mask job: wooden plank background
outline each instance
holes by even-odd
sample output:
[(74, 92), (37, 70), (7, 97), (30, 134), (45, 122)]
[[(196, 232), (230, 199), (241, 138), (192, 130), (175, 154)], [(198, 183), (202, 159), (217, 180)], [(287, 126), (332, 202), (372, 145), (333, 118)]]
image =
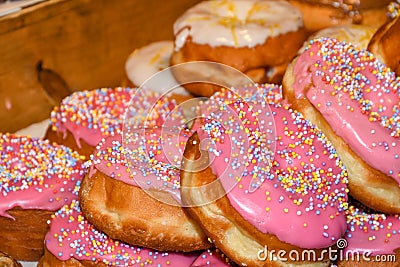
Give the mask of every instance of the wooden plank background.
[(47, 94), (38, 80), (37, 65), (41, 62), (44, 69), (50, 70), (61, 77), (72, 91), (117, 86), (121, 84), (125, 74), (124, 65), (128, 56), (134, 49), (154, 41), (173, 39), (172, 25), (176, 18), (199, 0), (176, 0), (172, 1), (156, 0), (118, 0), (114, 1), (106, 0), (50, 0), (24, 10), (18, 13), (9, 15), (0, 19), (0, 132), (13, 132), (30, 124), (48, 118), (55, 103)]

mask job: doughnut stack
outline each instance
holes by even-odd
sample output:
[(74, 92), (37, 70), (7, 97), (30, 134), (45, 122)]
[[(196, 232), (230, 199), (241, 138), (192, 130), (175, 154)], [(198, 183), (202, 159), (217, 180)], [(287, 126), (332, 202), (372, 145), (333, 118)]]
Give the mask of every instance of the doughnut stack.
[[(174, 40), (159, 41), (136, 50), (130, 55), (125, 65), (127, 77), (123, 87), (103, 88), (76, 92), (65, 98), (51, 113), (50, 124), (43, 139), (4, 133), (0, 139), (1, 211), (0, 260), (12, 266), (19, 266), (15, 260), (38, 261), (38, 266), (194, 266), (400, 266), (400, 103), (399, 52), (394, 48), (400, 39), (397, 11), (400, 4), (387, 1), (211, 0), (200, 2), (179, 16), (173, 26)], [(212, 62), (210, 66), (195, 63)]]

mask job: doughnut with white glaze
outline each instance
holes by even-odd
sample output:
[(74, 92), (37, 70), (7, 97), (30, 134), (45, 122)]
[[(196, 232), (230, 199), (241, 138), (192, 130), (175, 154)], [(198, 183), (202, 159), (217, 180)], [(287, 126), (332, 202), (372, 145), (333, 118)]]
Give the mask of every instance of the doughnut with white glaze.
[[(227, 65), (236, 69), (250, 77), (253, 82), (262, 83), (270, 76), (278, 77), (295, 55), (298, 50), (306, 39), (306, 35), (301, 14), (298, 10), (285, 1), (253, 1), (230, 0), (226, 1), (204, 1), (189, 9), (174, 22), (175, 43), (171, 61), (171, 66), (186, 62), (211, 61)], [(205, 68), (172, 71), (178, 81), (185, 81), (185, 77), (190, 74), (195, 75), (196, 80), (214, 82), (223, 77), (226, 73), (217, 67), (213, 69)], [(210, 96), (221, 87), (210, 84), (202, 83), (198, 84), (185, 84), (184, 87), (193, 94), (201, 96)], [(248, 81), (239, 80), (230, 86), (249, 84)], [(231, 81), (232, 77), (227, 77), (227, 81)]]
[(374, 54), (377, 58), (383, 62), (397, 74), (397, 76), (400, 76), (400, 54), (398, 49), (400, 46), (400, 16), (397, 17), (388, 22), (378, 29), (378, 30), (372, 38), (368, 46), (368, 50)]

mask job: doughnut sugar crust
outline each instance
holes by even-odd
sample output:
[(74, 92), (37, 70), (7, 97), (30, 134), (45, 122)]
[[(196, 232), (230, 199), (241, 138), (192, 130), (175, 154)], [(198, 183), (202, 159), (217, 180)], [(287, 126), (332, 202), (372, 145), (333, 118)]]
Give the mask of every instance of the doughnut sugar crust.
[(158, 252), (152, 249), (130, 245), (117, 240), (112, 239), (101, 231), (97, 229), (84, 218), (78, 201), (74, 201), (69, 205), (65, 206), (53, 215), (50, 225), (50, 229), (46, 237), (45, 242), (46, 250), (38, 265), (39, 267), (90, 266), (154, 266), (158, 267), (167, 266), (189, 266), (195, 260), (199, 253)]
[[(132, 162), (123, 152), (121, 136), (112, 136), (100, 143), (94, 157), (90, 172), (83, 180), (80, 192), (80, 197), (83, 213), (88, 220), (99, 229), (103, 230), (106, 234), (115, 239), (122, 240), (128, 243), (160, 250), (179, 251), (191, 251), (209, 248), (211, 244), (195, 221), (188, 216), (176, 200), (172, 198), (169, 192), (161, 191), (157, 196), (163, 199), (157, 198), (142, 189), (144, 185), (139, 182), (143, 181), (147, 186), (147, 180), (165, 182), (177, 186), (179, 182), (179, 173), (172, 167), (165, 164), (165, 160), (151, 163), (154, 159), (146, 163), (145, 158), (139, 158), (139, 163)], [(152, 141), (147, 135), (148, 144), (136, 143), (139, 148), (143, 145), (155, 145), (156, 149), (155, 153), (159, 158), (164, 156), (156, 153), (162, 145), (156, 138)], [(169, 203), (164, 202), (165, 197), (169, 199)], [(177, 187), (175, 194), (179, 192)], [(184, 146), (185, 141), (180, 145)]]
[(0, 250), (19, 260), (33, 261), (38, 260), (43, 253), (43, 240), (48, 228), (46, 222), (54, 212), (64, 205), (70, 203), (73, 199), (77, 199), (77, 188), (84, 173), (84, 167), (79, 155), (68, 148), (35, 138), (6, 133), (0, 136), (0, 226)]
[(308, 119), (317, 125), (327, 136), (332, 142), (349, 173), (349, 184), (350, 194), (365, 205), (376, 210), (389, 213), (400, 213), (400, 174), (399, 105), (399, 80), (394, 73), (367, 51), (358, 48), (349, 43), (341, 42), (334, 39), (322, 38), (312, 42), (306, 51), (297, 58), (291, 65), (285, 75), (283, 87), (284, 97), (293, 108), (298, 110)]
[[(221, 113), (221, 120), (226, 128), (212, 120), (205, 119), (200, 130), (189, 139), (186, 146), (181, 174), (181, 194), (188, 211), (198, 222), (217, 247), (229, 258), (241, 266), (288, 266), (292, 264), (311, 266), (329, 266), (329, 257), (323, 256), (315, 260), (289, 258), (288, 253), (300, 255), (307, 249), (313, 249), (316, 255), (321, 255), (321, 250), (334, 246), (336, 241), (344, 234), (346, 226), (344, 210), (347, 204), (347, 180), (346, 171), (337, 157), (333, 148), (320, 131), (303, 119), (299, 113), (292, 112), (288, 107), (270, 103), (270, 111), (275, 119), (276, 134), (274, 142), (270, 143), (260, 131), (263, 127), (255, 123), (263, 124), (262, 120), (255, 121), (254, 115), (269, 111), (260, 108), (266, 99), (257, 104), (252, 101), (253, 93), (248, 94), (238, 90), (247, 101), (242, 102), (238, 99), (228, 100), (233, 96), (223, 90), (212, 97), (219, 98), (235, 111), (243, 122), (243, 131), (249, 135), (234, 134), (239, 127)], [(253, 151), (244, 161), (240, 160), (235, 149), (228, 160), (230, 148), (246, 139), (250, 141), (248, 149), (245, 142), (240, 146), (246, 151)], [(265, 245), (271, 251), (285, 250), (288, 263), (264, 254)], [(268, 144), (276, 144), (275, 153), (270, 164), (264, 160), (268, 155), (264, 142)], [(199, 148), (209, 134), (211, 134), (210, 148), (206, 147), (200, 152)], [(246, 168), (242, 176), (236, 176), (235, 170), (244, 164)], [(231, 187), (230, 178), (239, 181)], [(199, 166), (208, 166), (197, 171)], [(255, 178), (262, 178), (259, 184)], [(233, 114), (225, 116), (234, 118)]]
[(306, 29), (310, 32), (314, 32), (326, 28), (334, 26), (350, 24), (357, 24), (368, 25), (376, 27), (379, 27), (385, 23), (388, 19), (387, 15), (388, 11), (387, 7), (391, 1), (389, 0), (378, 1), (364, 0), (347, 0), (343, 1), (335, 0), (289, 0), (290, 3), (302, 12)]
[[(181, 63), (197, 61), (212, 61), (230, 66), (249, 76), (254, 82), (265, 83), (268, 69), (280, 66), (289, 63), (306, 38), (305, 32), (300, 12), (285, 1), (204, 1), (193, 7), (183, 14), (174, 24), (175, 44), (174, 51), (171, 58), (171, 65), (176, 65)], [(203, 84), (195, 84), (184, 87), (194, 95), (211, 96), (213, 92), (219, 90), (218, 86)], [(207, 69), (197, 69), (195, 73), (196, 80), (209, 79), (213, 82), (218, 81), (217, 77), (222, 73), (217, 67), (212, 73)], [(187, 74), (192, 72), (181, 68), (178, 71), (172, 71), (178, 81), (182, 82)], [(231, 85), (244, 85), (239, 83)]]
[(400, 45), (400, 20), (398, 15), (397, 17), (388, 22), (381, 27), (379, 29), (374, 35), (371, 40), (368, 46), (368, 50), (376, 56), (380, 60), (388, 66), (391, 70), (395, 72), (398, 77), (400, 74), (400, 53), (398, 52), (398, 48)]

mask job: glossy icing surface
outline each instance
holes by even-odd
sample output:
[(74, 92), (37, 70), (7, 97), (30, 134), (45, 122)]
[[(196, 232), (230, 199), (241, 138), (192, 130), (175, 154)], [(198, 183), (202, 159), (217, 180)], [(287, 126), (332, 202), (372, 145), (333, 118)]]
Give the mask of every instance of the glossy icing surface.
[(16, 206), (26, 209), (57, 210), (77, 197), (75, 190), (81, 179), (84, 174), (84, 170), (79, 155), (66, 147), (54, 145), (40, 139), (10, 134), (2, 134), (0, 138), (0, 181), (1, 189), (0, 200), (0, 216), (10, 217), (6, 211)]
[(98, 170), (112, 178), (134, 186), (138, 186), (145, 190), (154, 189), (165, 191), (171, 193), (177, 201), (180, 201), (180, 178), (179, 169), (186, 142), (190, 134), (190, 131), (174, 132), (163, 132), (162, 128), (149, 128), (134, 134), (128, 142), (122, 140), (122, 135), (111, 136), (100, 142), (92, 158), (92, 172)]
[(215, 267), (220, 267), (233, 266), (233, 262), (232, 265), (227, 258), (224, 259), (219, 251), (215, 250), (208, 250), (206, 251), (205, 251), (194, 261), (190, 267), (208, 267), (206, 266)]
[(293, 31), (296, 31), (303, 26), (302, 16), (300, 12), (285, 1), (223, 0), (225, 1), (204, 1), (189, 9), (179, 18), (176, 21), (174, 25), (175, 43), (175, 49), (178, 50), (185, 44), (187, 38), (190, 36), (193, 42), (200, 44), (207, 44), (211, 46), (252, 47), (264, 43), (268, 37), (273, 37)]
[(157, 41), (134, 51), (128, 58), (125, 65), (125, 70), (130, 81), (137, 86), (144, 89), (149, 88), (155, 92), (164, 93), (171, 91), (174, 93), (184, 95), (188, 95), (187, 91), (179, 85), (172, 73), (170, 66), (170, 58), (173, 51), (173, 41)]
[(358, 252), (371, 253), (372, 256), (383, 254), (394, 254), (394, 250), (400, 248), (400, 215), (392, 215), (368, 213), (359, 208), (352, 206), (350, 206), (347, 212), (347, 218), (348, 228), (346, 233), (347, 247), (345, 248), (345, 252), (349, 251)]
[(97, 263), (101, 262), (110, 266), (155, 266), (159, 267), (166, 266), (189, 266), (197, 257), (197, 253), (189, 253), (189, 254), (169, 252), (161, 252), (146, 248), (134, 246), (112, 239), (100, 231), (94, 228), (83, 216), (80, 209), (78, 201), (73, 201), (70, 205), (66, 205), (55, 214), (50, 224), (50, 230), (45, 238), (45, 245), (50, 252), (59, 259), (63, 261), (74, 258), (80, 261), (85, 260)]
[[(207, 149), (212, 157), (211, 169), (218, 176), (227, 176), (226, 180), (221, 179), (231, 204), (241, 216), (262, 232), (276, 235), (281, 240), (305, 248), (322, 248), (334, 244), (346, 231), (346, 219), (343, 211), (347, 206), (347, 172), (338, 158), (334, 149), (322, 133), (307, 121), (298, 113), (291, 110), (286, 106), (270, 101), (269, 93), (281, 89), (277, 86), (267, 85), (254, 92), (254, 88), (247, 93), (249, 87), (240, 92), (241, 98), (224, 90), (215, 95), (210, 99), (219, 100), (225, 115), (227, 113), (224, 108), (233, 110), (229, 117), (220, 119), (214, 112), (207, 120), (202, 129), (198, 131), (201, 140), (210, 139)], [(226, 181), (230, 179), (236, 180), (235, 186)], [(241, 174), (235, 171), (242, 168)], [(272, 117), (274, 125), (269, 124)], [(237, 144), (239, 151), (234, 151)], [(254, 97), (258, 93), (260, 97)]]
[(295, 82), (293, 86), (297, 98), (306, 97), (312, 104), (325, 118), (337, 135), (343, 138), (352, 150), (371, 166), (393, 178), (400, 183), (400, 79), (369, 52), (358, 48), (349, 43), (340, 42), (335, 39), (322, 38), (311, 42), (308, 48), (298, 59), (294, 67)]
[(123, 133), (110, 136), (104, 139), (100, 142), (91, 158), (92, 163), (91, 172), (98, 170), (111, 177), (131, 185), (138, 186), (145, 190), (153, 188), (169, 192), (180, 202), (180, 189), (179, 171), (181, 160), (186, 142), (191, 132), (185, 127), (185, 119), (181, 109), (175, 102), (165, 98), (148, 98), (146, 92), (144, 96), (139, 98), (141, 105), (133, 105), (129, 110), (129, 115), (126, 120)]
[(314, 4), (325, 5), (333, 6), (334, 7), (345, 10), (348, 12), (354, 12), (356, 13), (360, 10), (358, 9), (375, 8), (379, 7), (383, 8), (387, 6), (390, 2), (391, 0), (374, 1), (362, 0), (306, 0), (306, 1)]
[(135, 93), (135, 89), (118, 87), (119, 88), (102, 88), (94, 90), (76, 92), (65, 98), (59, 106), (55, 107), (51, 114), (51, 126), (53, 130), (64, 133), (68, 130), (72, 133), (79, 147), (80, 145), (80, 140), (84, 140), (88, 145), (95, 146), (104, 137), (117, 133), (122, 130), (122, 125), (125, 114), (130, 104), (131, 99)]

